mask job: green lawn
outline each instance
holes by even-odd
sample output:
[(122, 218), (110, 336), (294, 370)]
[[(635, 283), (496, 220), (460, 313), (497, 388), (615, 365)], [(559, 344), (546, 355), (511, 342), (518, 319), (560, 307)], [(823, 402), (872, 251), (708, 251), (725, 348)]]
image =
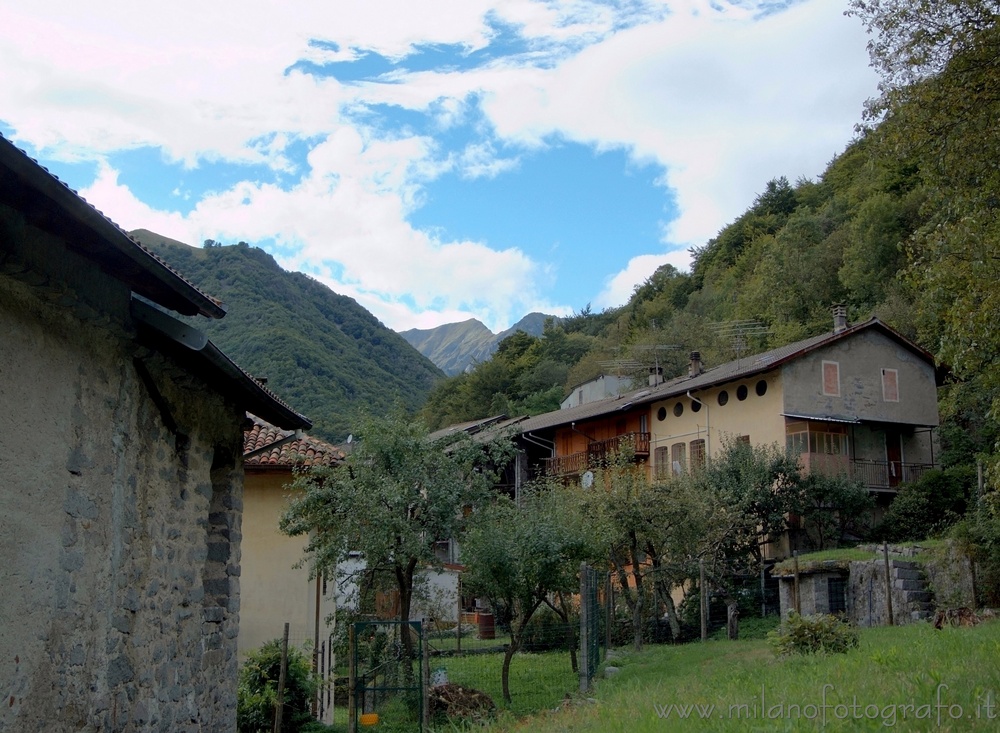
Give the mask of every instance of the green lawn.
[(776, 658), (764, 641), (714, 642), (650, 648), (639, 654), (623, 653), (615, 662), (621, 672), (598, 683), (590, 702), (578, 700), (569, 708), (535, 715), (520, 721), (498, 720), (491, 731), (526, 730), (553, 733), (560, 731), (592, 731), (601, 733), (657, 731), (808, 731), (901, 730), (938, 731), (995, 730), (1000, 720), (1000, 622), (969, 629), (936, 630), (928, 624), (862, 630), (860, 648), (842, 655)]

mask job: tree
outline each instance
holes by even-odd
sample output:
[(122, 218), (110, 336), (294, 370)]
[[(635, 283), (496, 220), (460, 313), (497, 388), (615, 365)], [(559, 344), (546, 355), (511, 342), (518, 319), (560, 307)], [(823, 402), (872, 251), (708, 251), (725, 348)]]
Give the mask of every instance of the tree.
[[(881, 74), (880, 95), (867, 103), (868, 135), (876, 141), (882, 157), (919, 164), (926, 192), (925, 221), (907, 242), (909, 276), (921, 296), (919, 302), (925, 318), (925, 335), (939, 345), (937, 356), (961, 378), (975, 377), (989, 387), (1000, 382), (1000, 333), (995, 326), (995, 315), (1000, 309), (1000, 290), (993, 285), (1000, 279), (1000, 167), (1000, 139), (995, 130), (1000, 111), (1000, 3), (995, 0), (852, 0), (850, 14), (860, 18), (872, 36), (869, 47), (873, 67)], [(992, 405), (993, 420), (1000, 411), (1000, 401)]]
[(521, 646), (527, 626), (535, 612), (544, 604), (559, 612), (550, 599), (554, 594), (574, 592), (579, 586), (578, 573), (581, 562), (603, 557), (600, 530), (585, 512), (579, 491), (556, 484), (540, 484), (524, 492), (519, 505), (504, 496), (475, 514), (462, 548), (462, 560), (466, 567), (463, 577), (463, 587), (489, 600), (495, 611), (505, 611), (511, 618), (511, 642), (505, 653), (502, 670), (502, 689), (505, 702), (510, 702), (509, 673), (512, 658)]
[[(480, 445), (462, 432), (446, 441), (430, 441), (424, 426), (397, 413), (384, 417), (364, 417), (355, 435), (359, 438), (344, 466), (318, 467), (298, 473), (289, 488), (302, 494), (291, 502), (280, 522), (281, 530), (290, 535), (310, 535), (306, 549), (314, 574), (333, 573), (356, 551), (362, 555), (366, 579), (395, 587), (399, 595), (399, 621), (409, 620), (415, 574), (423, 567), (440, 565), (435, 553), (436, 542), (458, 537), (464, 529), (464, 508), (481, 506), (493, 484), (496, 468), (505, 464), (511, 452), (509, 440), (498, 440)], [(409, 651), (410, 636), (402, 636)]]

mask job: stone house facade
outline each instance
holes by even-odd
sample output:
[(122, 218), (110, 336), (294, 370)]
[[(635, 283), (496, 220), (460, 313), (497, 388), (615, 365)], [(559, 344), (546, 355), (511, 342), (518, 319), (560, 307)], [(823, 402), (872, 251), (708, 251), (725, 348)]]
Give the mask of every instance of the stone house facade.
[(15, 731), (235, 731), (244, 422), (248, 409), (289, 430), (311, 424), (222, 354), (204, 335), (175, 316), (223, 317), (225, 307), (191, 285), (10, 143), (0, 137), (0, 458), (0, 552), (4, 593), (0, 597), (0, 729)]

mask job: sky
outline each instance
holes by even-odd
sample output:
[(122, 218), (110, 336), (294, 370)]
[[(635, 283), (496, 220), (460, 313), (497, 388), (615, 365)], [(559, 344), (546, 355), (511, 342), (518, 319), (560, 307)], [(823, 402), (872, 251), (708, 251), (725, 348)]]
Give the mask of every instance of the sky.
[(772, 178), (816, 178), (853, 137), (865, 100), (877, 92), (861, 22), (843, 16), (847, 0), (298, 0), (294, 3), (222, 0), (149, 4), (111, 0), (0, 2), (0, 131), (124, 228), (144, 228), (199, 247), (206, 239), (260, 245), (287, 269), (305, 272), (357, 301), (395, 331), (478, 318), (496, 333), (533, 311), (559, 315), (618, 306), (662, 264), (690, 267), (689, 248), (702, 245), (747, 208)]

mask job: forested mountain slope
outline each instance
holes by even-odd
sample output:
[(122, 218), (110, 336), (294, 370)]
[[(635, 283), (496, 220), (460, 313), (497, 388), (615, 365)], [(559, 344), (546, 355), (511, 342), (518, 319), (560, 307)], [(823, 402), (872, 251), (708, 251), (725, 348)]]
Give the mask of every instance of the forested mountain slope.
[(353, 419), (360, 408), (379, 413), (389, 411), (397, 402), (412, 411), (422, 405), (435, 382), (444, 377), (440, 370), (354, 300), (338, 294), (304, 274), (285, 271), (264, 250), (244, 244), (194, 248), (145, 230), (137, 230), (131, 234), (199, 287), (228, 306), (227, 317), (215, 322), (197, 322), (220, 348), (253, 375), (268, 378), (268, 386), (291, 405), (314, 421), (313, 434), (334, 442), (342, 441), (351, 432)]

